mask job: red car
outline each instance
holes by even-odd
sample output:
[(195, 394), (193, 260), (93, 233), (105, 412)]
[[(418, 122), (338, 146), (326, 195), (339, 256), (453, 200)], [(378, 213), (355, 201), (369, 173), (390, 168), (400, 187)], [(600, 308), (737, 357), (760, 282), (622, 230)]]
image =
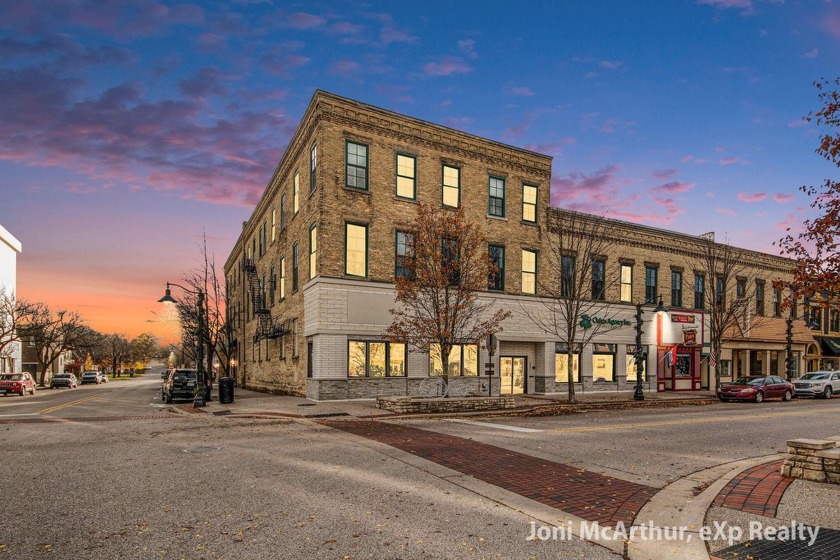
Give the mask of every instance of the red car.
[(717, 392), (717, 396), (721, 401), (738, 400), (747, 400), (759, 403), (769, 398), (779, 398), (785, 401), (790, 401), (794, 394), (794, 385), (777, 376), (752, 376), (738, 378), (733, 382), (720, 388)]
[(0, 391), (4, 396), (10, 393), (16, 393), (23, 396), (28, 392), (34, 396), (36, 390), (34, 380), (29, 373), (7, 373), (0, 375)]

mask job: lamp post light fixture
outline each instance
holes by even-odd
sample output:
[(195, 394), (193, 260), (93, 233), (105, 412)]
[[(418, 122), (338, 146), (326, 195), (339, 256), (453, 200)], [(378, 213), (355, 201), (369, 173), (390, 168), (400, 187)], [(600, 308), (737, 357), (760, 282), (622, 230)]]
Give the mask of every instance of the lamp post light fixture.
[[(642, 376), (645, 370), (645, 362), (646, 356), (642, 346), (643, 322), (643, 303), (636, 304), (635, 340), (636, 346), (635, 358), (636, 368), (636, 380), (633, 398), (636, 401), (643, 401), (644, 399)], [(657, 307), (653, 310), (655, 314), (660, 315), (668, 311), (663, 302), (662, 296), (660, 294)]]
[(204, 369), (204, 332), (206, 327), (204, 301), (204, 292), (198, 287), (196, 292), (179, 284), (167, 282), (164, 296), (157, 301), (161, 303), (179, 303), (171, 294), (170, 285), (180, 288), (185, 292), (197, 296), (197, 320), (196, 337), (197, 341), (196, 356), (196, 364), (197, 374), (195, 394), (193, 404), (194, 407), (203, 407), (210, 399), (211, 388), (206, 382), (206, 373)]

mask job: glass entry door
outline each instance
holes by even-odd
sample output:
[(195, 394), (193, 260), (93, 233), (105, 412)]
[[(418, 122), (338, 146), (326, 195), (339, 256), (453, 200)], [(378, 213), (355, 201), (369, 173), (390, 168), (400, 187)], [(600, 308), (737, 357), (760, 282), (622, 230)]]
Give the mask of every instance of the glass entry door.
[(500, 364), (501, 388), (501, 394), (522, 394), (527, 392), (526, 382), (527, 380), (527, 357), (500, 357)]

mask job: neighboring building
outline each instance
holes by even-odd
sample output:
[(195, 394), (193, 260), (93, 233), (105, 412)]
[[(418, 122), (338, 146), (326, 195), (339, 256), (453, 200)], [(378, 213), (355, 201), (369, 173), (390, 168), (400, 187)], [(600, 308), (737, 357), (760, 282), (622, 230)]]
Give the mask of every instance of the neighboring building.
[(840, 308), (828, 306), (826, 298), (815, 295), (804, 302), (803, 309), (803, 320), (809, 327), (814, 338), (814, 343), (809, 346), (806, 356), (807, 362), (807, 371), (824, 370), (840, 370)]
[[(0, 225), (0, 292), (4, 292), (8, 295), (15, 295), (17, 290), (16, 277), (16, 262), (17, 256), (22, 250), (22, 245), (15, 237)], [(21, 350), (19, 342), (9, 346), (0, 358), (0, 373), (11, 372), (17, 373), (21, 371)]]
[[(241, 386), (324, 399), (358, 398), (418, 393), (421, 380), (440, 372), (440, 361), (428, 352), (411, 352), (402, 344), (387, 343), (381, 335), (392, 320), (389, 311), (394, 305), (394, 281), (419, 202), (463, 208), (468, 219), (479, 226), (502, 271), (498, 282), (481, 295), (513, 313), (503, 324), (494, 355), (493, 393), (551, 393), (565, 390), (567, 350), (555, 338), (538, 328), (528, 316), (545, 313), (540, 286), (546, 258), (547, 212), (561, 214), (565, 211), (549, 207), (551, 158), (323, 92), (317, 91), (262, 197), (225, 264), (229, 317), (235, 333), (232, 374)], [(694, 390), (710, 387), (705, 304), (694, 305), (702, 238), (611, 220), (612, 250), (603, 260), (603, 273), (622, 276), (603, 296), (603, 309), (623, 324), (581, 348), (573, 362), (578, 391), (628, 390), (635, 384), (635, 303), (646, 302), (643, 330), (646, 359), (645, 390)], [(784, 349), (785, 334), (775, 321), (750, 320), (751, 314), (718, 358), (724, 368), (734, 360), (765, 372), (779, 372), (779, 351)], [(454, 348), (454, 373), (468, 380), (474, 393), (487, 394), (485, 364), (491, 360), (482, 340)], [(764, 287), (787, 274), (791, 261), (748, 251), (751, 268)], [(670, 313), (654, 317), (650, 295), (663, 295)], [(803, 361), (809, 332), (797, 326), (796, 346)], [(676, 358), (671, 366), (664, 355), (676, 346)], [(757, 326), (776, 325), (766, 333)]]

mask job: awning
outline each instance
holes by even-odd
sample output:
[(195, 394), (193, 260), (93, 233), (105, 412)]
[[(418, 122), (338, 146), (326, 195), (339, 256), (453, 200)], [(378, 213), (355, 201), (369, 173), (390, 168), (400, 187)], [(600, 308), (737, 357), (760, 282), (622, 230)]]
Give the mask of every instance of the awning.
[(821, 348), (822, 354), (825, 356), (840, 356), (840, 339), (829, 338), (823, 337), (814, 337), (819, 340)]

